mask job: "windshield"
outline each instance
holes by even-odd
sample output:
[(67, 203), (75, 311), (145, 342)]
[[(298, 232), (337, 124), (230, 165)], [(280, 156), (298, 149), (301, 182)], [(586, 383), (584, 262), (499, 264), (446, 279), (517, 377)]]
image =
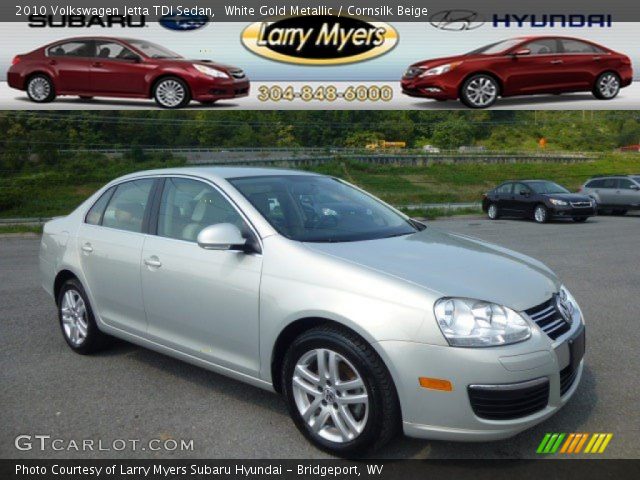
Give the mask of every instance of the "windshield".
[(523, 41), (520, 37), (515, 39), (510, 39), (487, 45), (472, 51), (468, 52), (467, 55), (480, 54), (495, 54), (503, 52), (517, 45)]
[(143, 53), (147, 56), (151, 58), (160, 59), (167, 58), (182, 58), (180, 55), (154, 43), (140, 40), (127, 40), (127, 43), (134, 47)]
[(293, 240), (305, 242), (342, 242), (377, 239), (414, 233), (419, 230), (411, 222), (374, 198), (334, 178), (309, 175), (273, 175), (275, 176), (244, 177), (229, 180), (280, 234)]
[(640, 176), (633, 176), (632, 178), (635, 182), (640, 184)]
[(570, 193), (567, 189), (553, 182), (543, 181), (538, 182), (530, 182), (528, 185), (532, 188), (534, 192), (541, 194), (559, 194)]

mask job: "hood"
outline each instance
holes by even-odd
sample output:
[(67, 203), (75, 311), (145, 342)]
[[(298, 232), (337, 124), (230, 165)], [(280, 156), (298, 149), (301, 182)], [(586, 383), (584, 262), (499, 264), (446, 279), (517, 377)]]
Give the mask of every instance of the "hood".
[(204, 59), (194, 60), (181, 58), (179, 59), (173, 58), (171, 59), (153, 59), (157, 61), (160, 60), (166, 62), (180, 64), (186, 64), (184, 63), (193, 64), (197, 64), (219, 69), (226, 72), (233, 71), (237, 71), (241, 70), (239, 67), (218, 63), (211, 60), (202, 60)]
[(542, 194), (548, 198), (552, 198), (564, 200), (570, 202), (578, 202), (589, 201), (592, 199), (588, 196), (583, 194), (573, 193), (555, 193), (551, 194)]
[(378, 272), (392, 276), (425, 288), (440, 296), (453, 296), (471, 298), (493, 302), (518, 310), (525, 310), (548, 300), (560, 288), (556, 275), (540, 262), (521, 254), (465, 236), (445, 233), (432, 228), (411, 235), (366, 241), (334, 243), (305, 243), (308, 248)]
[(411, 65), (411, 67), (426, 68), (430, 68), (438, 66), (447, 63), (469, 59), (471, 57), (464, 55), (458, 55), (456, 56), (444, 57), (432, 59), (423, 60)]

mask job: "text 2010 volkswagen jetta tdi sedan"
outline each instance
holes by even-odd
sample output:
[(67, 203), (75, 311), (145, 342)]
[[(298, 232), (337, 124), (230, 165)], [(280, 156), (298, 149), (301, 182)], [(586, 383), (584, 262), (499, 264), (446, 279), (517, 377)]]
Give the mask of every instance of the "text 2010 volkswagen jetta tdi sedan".
[(143, 172), (119, 178), (101, 189), (69, 215), (45, 224), (40, 256), (44, 287), (56, 300), (63, 337), (72, 349), (84, 355), (104, 346), (113, 335), (252, 384), (283, 393), (296, 426), (316, 445), (341, 455), (381, 445), (401, 428), (409, 436), (434, 439), (485, 440), (505, 438), (544, 420), (564, 405), (576, 390), (583, 369), (584, 327), (581, 310), (570, 293), (547, 267), (532, 258), (472, 238), (445, 233), (412, 220), (364, 191), (335, 178), (295, 171), (242, 168), (186, 168)]

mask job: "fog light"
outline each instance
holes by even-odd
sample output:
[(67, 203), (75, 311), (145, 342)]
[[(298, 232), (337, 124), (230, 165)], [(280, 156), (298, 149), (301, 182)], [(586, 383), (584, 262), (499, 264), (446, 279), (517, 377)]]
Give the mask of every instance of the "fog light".
[(419, 383), (421, 387), (431, 389), (443, 391), (453, 391), (453, 387), (451, 382), (447, 380), (434, 378), (424, 377), (419, 377)]
[(425, 88), (425, 90), (430, 93), (436, 93), (441, 92), (441, 89), (436, 87), (429, 87)]

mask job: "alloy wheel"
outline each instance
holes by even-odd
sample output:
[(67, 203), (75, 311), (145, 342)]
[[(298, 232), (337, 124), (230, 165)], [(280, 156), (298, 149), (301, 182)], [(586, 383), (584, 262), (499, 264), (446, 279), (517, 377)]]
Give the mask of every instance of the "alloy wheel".
[(494, 80), (486, 76), (479, 76), (472, 79), (465, 87), (465, 94), (468, 100), (473, 106), (480, 107), (488, 106), (495, 101), (498, 93), (498, 89)]
[(89, 325), (88, 327), (87, 309), (84, 301), (79, 292), (73, 289), (69, 289), (65, 293), (60, 306), (62, 319), (63, 330), (65, 335), (74, 346), (79, 346), (84, 342), (87, 337)]
[(547, 213), (545, 208), (541, 206), (537, 206), (534, 213), (535, 220), (539, 223), (543, 223), (546, 221)]
[(366, 387), (361, 376), (353, 365), (342, 355), (332, 350), (320, 348), (309, 351), (298, 360), (293, 371), (292, 390), (297, 409), (312, 434), (332, 442), (341, 443), (352, 441), (360, 435), (366, 426), (369, 414), (369, 399)]
[(496, 219), (498, 215), (498, 209), (496, 205), (495, 204), (491, 204), (488, 209), (488, 215), (491, 220)]
[(51, 85), (49, 81), (45, 78), (41, 76), (37, 76), (30, 81), (28, 85), (28, 92), (31, 98), (36, 101), (39, 102), (46, 100), (49, 96), (51, 92)]
[(603, 75), (600, 79), (598, 83), (598, 87), (599, 91), (603, 98), (612, 98), (616, 96), (620, 88), (620, 83), (618, 77), (612, 73), (608, 73)]
[(186, 94), (184, 86), (176, 80), (172, 79), (168, 79), (160, 82), (156, 88), (156, 97), (159, 103), (164, 106), (170, 108), (177, 107), (184, 101)]

